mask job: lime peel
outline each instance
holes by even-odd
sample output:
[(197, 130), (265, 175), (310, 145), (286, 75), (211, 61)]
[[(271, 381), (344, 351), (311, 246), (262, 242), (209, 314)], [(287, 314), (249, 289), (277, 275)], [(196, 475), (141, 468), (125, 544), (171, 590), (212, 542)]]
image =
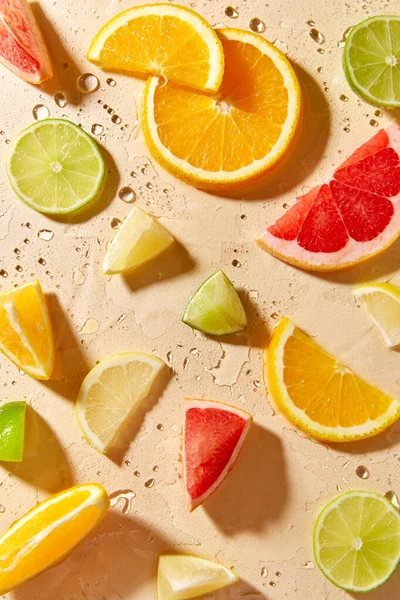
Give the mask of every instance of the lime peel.
[(25, 424), (26, 402), (22, 401), (13, 401), (0, 406), (0, 461), (21, 462), (23, 458), (23, 454), (25, 433)]

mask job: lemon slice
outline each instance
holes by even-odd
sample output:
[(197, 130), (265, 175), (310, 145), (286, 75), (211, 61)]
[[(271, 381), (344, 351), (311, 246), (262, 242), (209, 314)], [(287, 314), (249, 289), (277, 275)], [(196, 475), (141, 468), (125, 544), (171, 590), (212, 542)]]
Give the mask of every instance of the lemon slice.
[(353, 291), (353, 295), (358, 303), (363, 306), (382, 335), (385, 343), (388, 347), (397, 347), (400, 343), (400, 289), (389, 283), (377, 283), (357, 286)]
[(314, 554), (316, 562), (321, 571), (332, 583), (341, 588), (355, 593), (371, 591), (386, 582), (393, 574), (400, 560), (400, 513), (385, 497), (375, 493), (363, 491), (351, 491), (340, 496), (326, 506), (318, 517), (314, 531)]
[(145, 397), (149, 394), (151, 387), (157, 376), (166, 364), (155, 355), (133, 352), (119, 354), (115, 354), (105, 359), (91, 370), (83, 381), (78, 397), (76, 407), (77, 420), (90, 444), (99, 452), (104, 453), (112, 447), (128, 421)]
[(164, 227), (159, 222), (156, 218), (148, 214), (138, 207), (134, 207), (129, 214), (121, 226), (114, 238), (106, 254), (103, 265), (103, 270), (105, 274), (115, 274), (133, 270), (150, 261), (170, 247), (174, 243), (174, 239)]
[(212, 592), (237, 582), (238, 578), (232, 571), (221, 565), (211, 561), (194, 556), (182, 555), (163, 555), (159, 557), (158, 572), (158, 600), (188, 600), (195, 597)]

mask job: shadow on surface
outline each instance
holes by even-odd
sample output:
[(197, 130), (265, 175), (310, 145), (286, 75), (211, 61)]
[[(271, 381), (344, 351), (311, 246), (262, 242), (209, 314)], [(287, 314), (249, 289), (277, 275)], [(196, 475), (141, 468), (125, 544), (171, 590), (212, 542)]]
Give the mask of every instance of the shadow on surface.
[(239, 458), (228, 477), (214, 495), (209, 498), (204, 505), (205, 509), (218, 527), (227, 535), (232, 535), (242, 530), (261, 531), (267, 522), (276, 519), (284, 508), (288, 494), (288, 488), (283, 447), (281, 440), (274, 434), (258, 425), (253, 423)]
[(140, 402), (138, 409), (134, 413), (122, 432), (112, 449), (106, 454), (115, 464), (121, 465), (130, 444), (138, 432), (143, 422), (145, 416), (157, 403), (163, 394), (171, 378), (171, 371), (165, 366), (152, 386), (150, 392), (146, 398)]
[(329, 444), (329, 447), (339, 452), (360, 455), (368, 454), (372, 452), (376, 452), (396, 446), (400, 440), (400, 419), (392, 425), (392, 426), (380, 433), (370, 438), (353, 442), (342, 443), (338, 444)]
[(82, 351), (81, 346), (76, 336), (68, 317), (64, 312), (55, 294), (46, 294), (46, 298), (52, 323), (56, 350), (55, 364), (51, 380), (40, 382), (64, 397), (75, 401), (81, 384), (83, 379), (90, 369), (90, 367)]
[(176, 240), (169, 250), (153, 260), (151, 264), (152, 268), (149, 269), (147, 264), (135, 271), (124, 276), (124, 280), (127, 286), (133, 291), (150, 286), (161, 281), (172, 279), (182, 274), (192, 270), (195, 266), (195, 262), (184, 246), (180, 242)]
[(65, 454), (55, 434), (46, 422), (29, 404), (26, 411), (26, 420), (25, 441), (23, 459), (22, 463), (2, 462), (0, 466), (24, 481), (49, 492), (55, 493), (74, 485), (73, 476)]

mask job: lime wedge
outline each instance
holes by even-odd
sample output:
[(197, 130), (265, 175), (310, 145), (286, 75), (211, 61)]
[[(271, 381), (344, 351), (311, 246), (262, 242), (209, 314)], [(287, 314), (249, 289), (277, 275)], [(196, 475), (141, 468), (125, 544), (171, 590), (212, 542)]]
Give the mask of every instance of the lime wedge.
[(192, 297), (187, 307), (182, 319), (185, 324), (204, 333), (212, 335), (227, 335), (239, 332), (245, 329), (247, 325), (247, 319), (245, 311), (239, 296), (232, 283), (222, 270), (219, 270), (206, 280)]
[(344, 50), (343, 63), (346, 76), (353, 90), (361, 96), (367, 102), (384, 107), (395, 108), (400, 106), (400, 16), (375, 16), (365, 20), (353, 27), (347, 38)]
[(358, 303), (363, 306), (380, 332), (387, 346), (393, 348), (400, 345), (400, 288), (390, 283), (382, 283), (362, 284), (353, 289), (353, 295)]
[(385, 583), (395, 571), (400, 559), (400, 513), (385, 497), (375, 493), (362, 491), (352, 491), (341, 495), (325, 507), (318, 518), (314, 530), (314, 554), (316, 562), (322, 572), (332, 583), (341, 588), (353, 592), (368, 592)]
[(25, 430), (25, 419), (26, 403), (21, 401), (10, 402), (0, 406), (0, 461), (18, 462), (22, 462), (24, 444)]
[(35, 123), (22, 131), (12, 143), (7, 156), (7, 174), (13, 190), (23, 201), (36, 210), (43, 213), (57, 215), (69, 214), (82, 208), (96, 197), (102, 185), (105, 171), (104, 162), (97, 145), (82, 129), (70, 121), (61, 119), (46, 119)]

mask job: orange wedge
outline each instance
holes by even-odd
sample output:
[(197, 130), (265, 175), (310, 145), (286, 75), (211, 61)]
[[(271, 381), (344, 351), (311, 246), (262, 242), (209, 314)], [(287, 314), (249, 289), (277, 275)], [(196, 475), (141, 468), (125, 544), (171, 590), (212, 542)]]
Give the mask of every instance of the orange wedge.
[(55, 351), (51, 324), (45, 297), (38, 280), (25, 285), (0, 294), (0, 349), (15, 365), (28, 374), (37, 379), (49, 379), (53, 370)]
[(143, 134), (151, 152), (161, 165), (173, 174), (198, 187), (206, 189), (219, 189), (232, 188), (259, 177), (272, 168), (282, 159), (293, 141), (299, 122), (301, 110), (301, 95), (298, 80), (287, 58), (273, 45), (260, 36), (249, 32), (233, 29), (221, 29), (216, 31), (221, 40), (225, 57), (225, 68), (223, 80), (218, 94), (213, 96), (207, 95), (188, 89), (184, 89), (151, 76), (147, 82), (143, 99), (142, 120)]
[(400, 417), (400, 402), (388, 396), (359, 377), (329, 354), (298, 328), (287, 318), (282, 318), (274, 330), (266, 358), (266, 371), (269, 390), (277, 406), (289, 421), (311, 436), (321, 440), (336, 442), (345, 442), (373, 436), (385, 429)]
[(34, 508), (13, 524), (10, 528), (0, 539), (0, 594), (4, 594), (46, 570), (62, 562), (87, 535), (100, 523), (107, 513), (109, 506), (109, 501), (107, 493), (100, 485), (92, 483), (74, 487), (53, 496), (38, 504)]
[(105, 70), (129, 71), (137, 75), (150, 74), (161, 76), (164, 80), (206, 91), (217, 91), (221, 83), (224, 66), (223, 50), (220, 42), (214, 31), (206, 21), (194, 11), (184, 7), (167, 3), (161, 3), (133, 7), (119, 14), (104, 25), (92, 42), (87, 55), (88, 60)]

